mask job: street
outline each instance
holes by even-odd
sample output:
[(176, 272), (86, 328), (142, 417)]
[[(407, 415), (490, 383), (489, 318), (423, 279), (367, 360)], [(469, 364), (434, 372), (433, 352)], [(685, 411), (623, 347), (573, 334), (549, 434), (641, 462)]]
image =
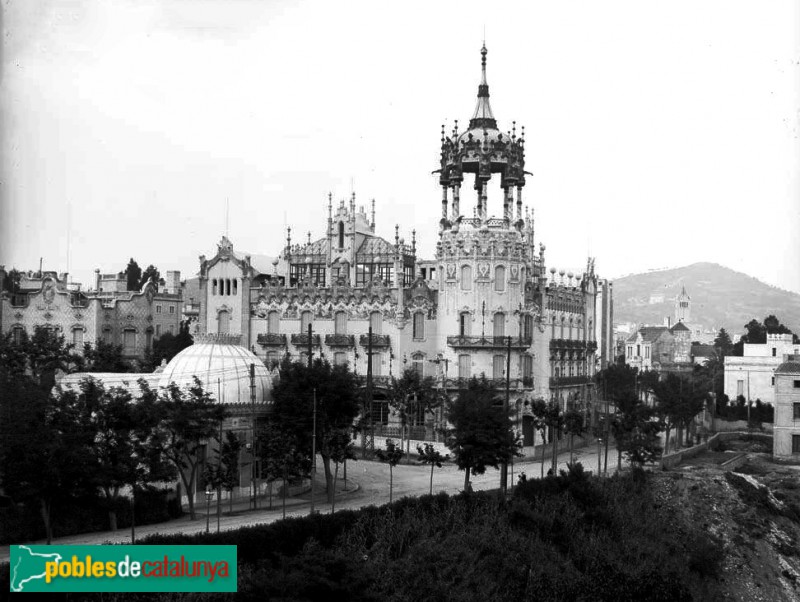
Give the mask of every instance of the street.
[[(371, 505), (381, 505), (389, 502), (389, 465), (381, 462), (360, 460), (348, 462), (347, 490), (340, 467), (335, 510), (356, 509)], [(226, 515), (228, 503), (223, 501), (223, 514), (220, 521), (220, 530), (227, 530), (258, 524), (270, 523), (282, 518), (282, 499), (273, 494), (273, 509), (267, 509), (267, 496), (259, 498), (259, 510), (248, 510), (247, 501), (234, 502), (234, 515)], [(429, 494), (430, 470), (429, 465), (401, 464), (393, 468), (393, 499)], [(200, 492), (195, 499), (198, 520), (192, 521), (187, 516), (167, 522), (136, 527), (137, 542), (150, 534), (198, 533), (206, 530), (205, 498)], [(53, 544), (97, 544), (130, 542), (130, 529), (120, 529), (116, 531), (105, 531), (54, 538)], [(447, 463), (440, 469), (434, 467), (433, 492), (459, 493), (463, 490), (464, 473), (451, 463)], [(541, 474), (541, 462), (527, 457), (509, 466), (509, 486), (523, 472), (530, 478), (538, 478)], [(486, 490), (499, 488), (499, 470), (489, 468), (485, 474), (470, 477), (473, 490)], [(286, 517), (303, 516), (310, 511), (310, 493), (287, 499)], [(597, 473), (597, 445), (591, 445), (574, 451), (575, 460), (582, 463), (585, 470)], [(330, 505), (325, 502), (324, 481), (321, 461), (318, 457), (317, 471), (316, 510), (320, 512), (330, 512)], [(608, 452), (608, 474), (616, 473), (617, 451), (611, 445)], [(210, 530), (215, 531), (217, 527), (216, 506), (212, 501), (210, 515)], [(569, 451), (558, 455), (558, 468), (564, 471), (569, 460)], [(0, 548), (0, 562), (6, 562), (10, 559), (8, 545)], [(544, 468), (545, 474), (550, 465), (548, 453)]]

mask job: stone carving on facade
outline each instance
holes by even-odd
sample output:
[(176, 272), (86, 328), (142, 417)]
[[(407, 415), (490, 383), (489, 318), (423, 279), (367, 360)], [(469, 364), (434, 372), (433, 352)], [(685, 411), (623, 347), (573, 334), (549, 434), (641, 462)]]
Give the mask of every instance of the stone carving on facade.
[(478, 264), (478, 277), (481, 279), (488, 279), (489, 275), (490, 267), (488, 263), (482, 262)]
[(24, 317), (23, 313), (18, 311), (14, 315), (15, 319), (20, 320)]
[(456, 277), (456, 265), (453, 263), (448, 263), (447, 266), (447, 279), (450, 280), (454, 280)]
[(49, 305), (53, 302), (55, 295), (55, 285), (52, 281), (48, 281), (44, 286), (43, 292), (42, 296), (45, 303)]

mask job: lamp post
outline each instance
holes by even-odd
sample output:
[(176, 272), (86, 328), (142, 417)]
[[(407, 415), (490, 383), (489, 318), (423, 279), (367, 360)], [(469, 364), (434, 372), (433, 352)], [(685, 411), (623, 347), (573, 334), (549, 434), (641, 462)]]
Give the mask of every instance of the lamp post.
[(206, 526), (206, 533), (209, 534), (210, 522), (210, 501), (213, 496), (213, 492), (208, 484), (206, 487), (205, 493), (207, 501), (207, 506), (206, 519), (207, 517)]

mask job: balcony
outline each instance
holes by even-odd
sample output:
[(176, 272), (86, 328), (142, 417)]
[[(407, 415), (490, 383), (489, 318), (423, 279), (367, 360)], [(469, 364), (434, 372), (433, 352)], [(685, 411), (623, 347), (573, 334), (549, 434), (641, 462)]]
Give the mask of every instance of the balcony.
[(588, 384), (591, 379), (587, 376), (583, 375), (581, 376), (575, 376), (553, 377), (550, 378), (550, 388), (555, 388), (569, 386), (576, 386)]
[(325, 343), (330, 347), (353, 347), (355, 343), (354, 335), (342, 334), (326, 334), (325, 337)]
[[(273, 347), (277, 346), (281, 347), (286, 346), (286, 335), (278, 333), (263, 333), (257, 335), (257, 343), (260, 345)], [(307, 334), (306, 339), (307, 341)]]
[[(392, 381), (392, 377), (383, 375), (377, 375), (372, 377), (373, 387), (386, 388), (390, 386)], [(366, 386), (366, 376), (364, 376), (363, 382), (363, 386)]]
[(531, 345), (532, 341), (531, 336), (510, 337), (506, 336), (480, 336), (458, 335), (456, 336), (447, 336), (447, 344), (452, 347), (457, 348), (474, 348), (497, 349), (507, 349), (509, 337), (511, 340), (511, 349), (526, 349)]
[[(307, 347), (309, 343), (309, 335), (306, 333), (295, 333), (291, 335), (291, 343), (296, 346), (301, 347)], [(312, 346), (316, 347), (320, 347), (320, 335), (316, 334), (312, 334), (311, 342)]]
[[(389, 335), (384, 335), (372, 333), (372, 347), (390, 347), (390, 339)], [(362, 334), (359, 338), (359, 342), (362, 347), (367, 348), (369, 344), (370, 334)]]

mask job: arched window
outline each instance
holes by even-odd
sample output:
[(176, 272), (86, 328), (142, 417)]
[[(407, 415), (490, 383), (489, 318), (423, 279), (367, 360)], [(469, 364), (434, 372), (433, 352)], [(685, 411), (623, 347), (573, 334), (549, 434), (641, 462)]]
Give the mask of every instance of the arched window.
[(493, 337), (505, 337), (505, 313), (499, 312), (494, 314), (493, 319)]
[(495, 270), (495, 274), (494, 291), (504, 291), (506, 286), (505, 282), (506, 276), (506, 271), (504, 266), (496, 266)]
[(414, 313), (413, 320), (413, 339), (423, 339), (425, 336), (425, 317), (423, 312), (419, 311)]
[(347, 333), (347, 315), (345, 311), (340, 311), (335, 313), (335, 322), (334, 326), (335, 330), (335, 334), (342, 335)]
[(237, 295), (238, 291), (238, 279), (233, 279), (233, 295)]
[(226, 279), (226, 295), (229, 296), (231, 295), (231, 281), (230, 279)]
[(425, 361), (423, 353), (414, 353), (412, 356), (412, 366), (415, 371), (421, 379), (424, 377), (424, 363)]
[(304, 311), (301, 313), (300, 330), (301, 334), (307, 334), (309, 325), (313, 324), (313, 315), (311, 311)]
[(370, 326), (374, 335), (380, 335), (382, 332), (382, 316), (381, 312), (375, 311), (370, 313)]
[(229, 330), (230, 315), (228, 311), (221, 311), (218, 315), (218, 333), (223, 334), (228, 334)]
[(461, 269), (461, 281), (460, 286), (461, 290), (472, 290), (472, 271), (471, 266), (467, 265), (463, 265)]
[(459, 336), (469, 336), (471, 333), (471, 316), (469, 312), (462, 312), (459, 316)]
[(523, 335), (526, 340), (531, 338), (533, 333), (533, 317), (530, 315), (525, 315), (523, 319)]
[(280, 330), (279, 331), (280, 320), (279, 316), (279, 312), (275, 311), (270, 311), (268, 315), (268, 323), (267, 325), (269, 334), (278, 334)]
[(338, 225), (338, 248), (341, 249), (344, 247), (344, 223), (340, 221)]
[(213, 279), (212, 280), (212, 295), (215, 296), (217, 295), (217, 279), (215, 278)]

